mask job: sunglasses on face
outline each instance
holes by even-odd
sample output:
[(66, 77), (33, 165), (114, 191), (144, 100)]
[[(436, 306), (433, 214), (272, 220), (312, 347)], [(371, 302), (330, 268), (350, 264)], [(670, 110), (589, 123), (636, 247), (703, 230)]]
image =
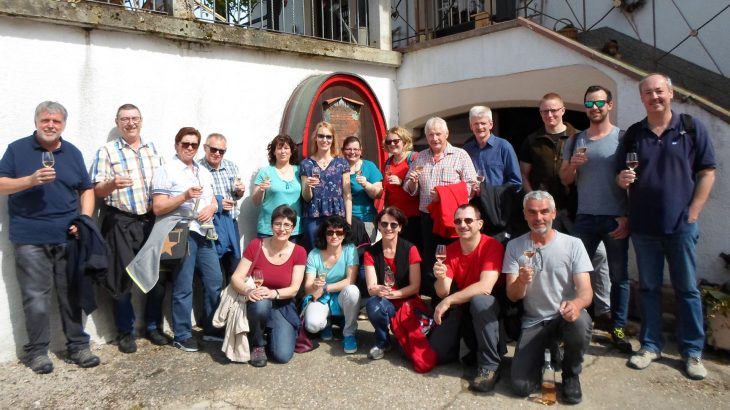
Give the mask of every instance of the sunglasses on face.
[(180, 142), (179, 145), (185, 149), (191, 148), (191, 147), (195, 150), (197, 150), (199, 146), (199, 143), (185, 142)]
[(459, 218), (455, 218), (454, 221), (453, 220), (455, 226), (459, 226), (463, 223), (462, 222), (469, 226), (473, 223), (474, 223), (475, 219), (471, 218), (465, 218), (461, 219)]
[(206, 145), (206, 146), (210, 152), (210, 153), (214, 154), (216, 153), (220, 153), (220, 155), (224, 155), (225, 154), (227, 150), (226, 149), (211, 147), (210, 145)]
[(331, 141), (333, 140), (333, 135), (319, 134), (317, 134), (316, 137), (317, 139)]
[(586, 100), (584, 103), (585, 108), (589, 109), (595, 107), (599, 108), (603, 108), (607, 103), (607, 101), (605, 100)]
[(399, 226), (399, 224), (395, 222), (390, 222), (390, 223), (383, 221), (379, 223), (379, 224), (382, 229), (388, 229), (389, 226), (391, 230), (394, 230), (398, 228)]
[(329, 230), (329, 228), (326, 232), (326, 236), (334, 236), (343, 237), (344, 235), (344, 231), (343, 229), (339, 229)]
[(396, 138), (396, 139), (385, 140), (385, 145), (392, 145), (394, 146), (399, 144), (401, 140)]

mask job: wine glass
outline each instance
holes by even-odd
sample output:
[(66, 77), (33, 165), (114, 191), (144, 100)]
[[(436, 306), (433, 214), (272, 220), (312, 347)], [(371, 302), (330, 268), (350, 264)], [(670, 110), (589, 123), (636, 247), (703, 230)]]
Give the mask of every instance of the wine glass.
[(535, 245), (531, 240), (527, 248), (523, 251), (523, 255), (526, 259), (525, 267), (533, 267), (533, 257), (535, 256), (536, 252)]
[(586, 142), (584, 138), (578, 138), (576, 142), (576, 148), (575, 150), (577, 155), (585, 155), (587, 151), (587, 147)]
[(327, 273), (326, 271), (320, 271), (316, 273), (316, 279), (322, 283), (322, 287), (326, 283)]
[(480, 169), (477, 173), (476, 180), (478, 184), (479, 185), (480, 185), (484, 182), (486, 178), (483, 171), (481, 170)]
[(437, 245), (435, 255), (436, 259), (441, 263), (445, 262), (446, 256), (446, 246), (441, 244)]
[(259, 270), (255, 270), (252, 275), (253, 277), (254, 283), (257, 289), (263, 285), (264, 281), (263, 271)]
[(314, 167), (312, 170), (312, 177), (316, 178), (318, 180), (320, 179), (321, 171), (318, 167)]
[(390, 292), (395, 283), (395, 277), (393, 272), (390, 267), (390, 266), (386, 265), (384, 271), (384, 285), (388, 288), (389, 292)]
[[(626, 155), (626, 164), (627, 168), (633, 171), (639, 166), (638, 156), (636, 152), (628, 152)], [(639, 179), (635, 177), (635, 180)]]
[(55, 163), (55, 160), (52, 152), (48, 151), (43, 151), (42, 154), (42, 163), (43, 167), (50, 168), (54, 167)]

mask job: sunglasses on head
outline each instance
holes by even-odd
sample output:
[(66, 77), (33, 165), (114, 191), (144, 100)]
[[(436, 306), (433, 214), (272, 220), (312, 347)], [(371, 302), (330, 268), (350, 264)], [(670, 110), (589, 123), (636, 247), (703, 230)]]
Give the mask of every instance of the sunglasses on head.
[(399, 144), (401, 140), (397, 138), (395, 139), (386, 139), (385, 141), (385, 145), (397, 145)]
[(220, 153), (220, 155), (224, 155), (225, 154), (227, 150), (225, 149), (217, 148), (209, 146), (211, 145), (206, 145), (206, 146), (210, 152), (214, 154), (216, 153)]
[(344, 229), (328, 229), (326, 232), (326, 236), (337, 236), (341, 237), (344, 236)]
[(379, 224), (381, 228), (386, 229), (388, 229), (389, 226), (391, 230), (394, 230), (398, 228), (399, 227), (399, 223), (395, 222), (390, 222), (390, 223), (383, 221), (382, 220)]
[(465, 218), (461, 219), (459, 218), (455, 218), (454, 221), (453, 220), (455, 226), (459, 226), (463, 223), (462, 222), (466, 224), (468, 226), (472, 224), (475, 220), (476, 219), (470, 218)]
[(319, 134), (317, 134), (316, 137), (317, 139), (331, 141), (333, 140), (333, 135)]
[(593, 107), (601, 108), (605, 106), (608, 102), (605, 100), (586, 100), (584, 103), (585, 108), (589, 109)]
[(195, 150), (197, 150), (199, 146), (199, 143), (185, 142), (180, 142), (179, 144), (185, 149), (191, 148), (191, 147)]

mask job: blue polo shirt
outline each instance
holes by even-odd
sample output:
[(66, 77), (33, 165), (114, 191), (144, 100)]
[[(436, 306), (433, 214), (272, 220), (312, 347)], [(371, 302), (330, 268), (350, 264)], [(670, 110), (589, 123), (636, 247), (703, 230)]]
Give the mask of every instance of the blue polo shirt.
[(508, 141), (493, 134), (491, 134), (483, 149), (480, 147), (475, 137), (473, 137), (462, 147), (469, 154), (476, 169), (480, 174), (485, 176), (490, 185), (499, 186), (507, 183), (521, 187), (522, 183), (518, 160), (515, 152), (512, 146)]
[[(54, 182), (38, 186), (9, 195), (8, 203), (9, 223), (9, 239), (16, 244), (30, 244), (37, 245), (66, 243), (69, 224), (80, 212), (78, 191), (93, 188), (82, 154), (74, 145), (62, 139), (61, 147), (54, 151), (56, 178)], [(29, 176), (42, 167), (41, 156), (44, 150), (37, 141), (35, 134), (15, 141), (9, 145), (0, 162), (0, 177), (19, 178)]]
[[(705, 169), (714, 169), (716, 165), (714, 150), (706, 128), (697, 118), (693, 118), (696, 129), (696, 144), (690, 135), (685, 132), (678, 114), (672, 111), (672, 119), (660, 138), (651, 131), (646, 118), (632, 126), (630, 132), (636, 131), (636, 149), (640, 165), (636, 169), (637, 179), (629, 188), (629, 220), (632, 233), (651, 235), (667, 235), (683, 232), (687, 225), (688, 209), (693, 197), (698, 172)], [(618, 172), (626, 168), (625, 160), (626, 148), (625, 144), (620, 144), (616, 155)]]

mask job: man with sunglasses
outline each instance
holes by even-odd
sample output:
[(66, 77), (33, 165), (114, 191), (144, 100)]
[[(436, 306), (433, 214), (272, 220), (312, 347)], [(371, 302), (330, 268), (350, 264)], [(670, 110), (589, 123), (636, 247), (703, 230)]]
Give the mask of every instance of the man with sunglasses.
[[(101, 232), (108, 245), (109, 253), (109, 278), (107, 287), (113, 298), (113, 311), (117, 334), (118, 349), (124, 353), (134, 353), (137, 349), (135, 331), (135, 312), (132, 304), (131, 289), (132, 283), (125, 268), (133, 259), (148, 238), (155, 220), (152, 210), (151, 187), (153, 175), (164, 163), (153, 142), (141, 137), (143, 118), (138, 107), (132, 104), (124, 104), (118, 108), (115, 120), (118, 137), (98, 149), (91, 170), (91, 179), (94, 184), (95, 197), (103, 198), (104, 204), (102, 209)], [(160, 280), (146, 296), (145, 313), (145, 334), (155, 345), (164, 345), (170, 342), (162, 332), (162, 305), (165, 292), (164, 281)]]
[[(548, 192), (539, 190), (527, 193), (523, 201), (524, 216), (531, 231), (508, 242), (504, 257), (503, 271), (506, 276), (507, 297), (514, 302), (523, 300), (524, 310), (522, 330), (512, 362), (511, 375), (512, 388), (517, 395), (527, 397), (540, 388), (542, 364), (545, 350), (562, 341), (564, 348), (564, 356), (562, 361), (563, 401), (575, 405), (583, 399), (579, 378), (582, 368), (583, 357), (589, 345), (592, 327), (591, 319), (585, 308), (591, 304), (592, 294), (589, 272), (593, 266), (580, 239), (562, 233), (552, 228), (557, 212), (554, 199)], [(529, 250), (536, 251), (530, 260), (526, 259), (525, 253)]]
[(599, 243), (603, 242), (606, 248), (610, 275), (604, 275), (600, 269), (591, 273), (591, 282), (594, 293), (594, 317), (607, 316), (611, 318), (610, 334), (614, 344), (622, 353), (632, 353), (631, 344), (626, 340), (624, 328), (627, 322), (630, 290), (627, 264), (628, 256), (628, 236), (627, 199), (626, 192), (615, 184), (616, 152), (624, 135), (611, 123), (609, 115), (613, 107), (612, 92), (598, 84), (588, 87), (584, 95), (584, 105), (591, 127), (576, 135), (573, 141), (564, 147), (560, 172), (562, 182), (566, 185), (576, 184), (578, 192), (578, 205), (573, 234), (581, 239), (590, 257), (594, 257)]
[[(225, 136), (219, 133), (213, 133), (208, 136), (204, 145), (205, 156), (198, 161), (200, 165), (209, 170), (213, 178), (213, 192), (220, 200), (221, 205), (213, 221), (216, 231), (219, 236), (218, 244), (228, 243), (227, 249), (218, 250), (221, 257), (223, 271), (228, 279), (234, 272), (240, 260), (240, 250), (238, 244), (239, 233), (237, 221), (239, 210), (235, 203), (243, 197), (245, 191), (245, 187), (242, 182), (239, 170), (235, 163), (224, 158), (227, 148), (227, 140)], [(227, 241), (226, 237), (235, 238), (235, 241)]]
[[(434, 321), (439, 325), (432, 330), (429, 336), (429, 343), (437, 354), (439, 365), (457, 360), (462, 337), (467, 347), (476, 352), (477, 364), (477, 373), (472, 383), (472, 389), (482, 392), (487, 392), (493, 389), (499, 377), (498, 371), (500, 360), (498, 345), (499, 337), (499, 303), (491, 293), (501, 271), (504, 252), (503, 245), (495, 239), (481, 233), (481, 229), (484, 223), (478, 209), (474, 205), (468, 204), (457, 207), (454, 217), (454, 223), (459, 239), (446, 247), (446, 258), (444, 262), (436, 262), (433, 267), (436, 294), (442, 299), (434, 309)], [(456, 285), (452, 291), (452, 284)]]

